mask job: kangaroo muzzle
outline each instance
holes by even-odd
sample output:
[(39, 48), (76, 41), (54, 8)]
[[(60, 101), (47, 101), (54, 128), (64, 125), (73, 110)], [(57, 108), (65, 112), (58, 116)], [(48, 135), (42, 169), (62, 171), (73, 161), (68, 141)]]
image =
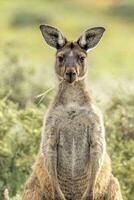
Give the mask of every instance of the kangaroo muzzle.
[(66, 70), (65, 76), (65, 80), (69, 82), (70, 83), (72, 83), (76, 78), (76, 72), (73, 70), (68, 70), (67, 72)]

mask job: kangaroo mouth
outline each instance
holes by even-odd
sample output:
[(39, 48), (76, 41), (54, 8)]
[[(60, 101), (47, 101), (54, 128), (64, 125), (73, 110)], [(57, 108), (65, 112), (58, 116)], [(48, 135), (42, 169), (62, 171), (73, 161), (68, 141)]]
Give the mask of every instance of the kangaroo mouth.
[(76, 79), (77, 78), (66, 78), (65, 80), (69, 83), (73, 83)]

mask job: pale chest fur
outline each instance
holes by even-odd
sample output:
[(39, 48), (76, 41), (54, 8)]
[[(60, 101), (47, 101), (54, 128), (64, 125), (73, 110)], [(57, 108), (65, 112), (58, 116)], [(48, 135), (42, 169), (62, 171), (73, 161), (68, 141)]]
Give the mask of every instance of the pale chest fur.
[(85, 107), (81, 107), (73, 105), (68, 105), (68, 106), (61, 108), (60, 109), (61, 117), (58, 125), (59, 127), (58, 149), (59, 165), (62, 165), (63, 168), (66, 168), (68, 174), (69, 173), (72, 177), (72, 179), (77, 177), (78, 175), (82, 174), (85, 169), (89, 159), (89, 157), (88, 159), (90, 143), (89, 132), (90, 125), (89, 120), (89, 113), (90, 111)]
[(58, 177), (62, 190), (66, 195), (67, 199), (71, 198), (70, 195), (74, 193), (78, 197), (74, 197), (78, 199), (82, 195), (82, 191), (86, 190), (87, 183), (89, 180), (89, 169), (90, 165), (89, 161), (90, 143), (90, 138), (92, 131), (93, 125), (97, 126), (97, 122), (96, 120), (98, 117), (95, 110), (92, 105), (80, 106), (76, 103), (72, 103), (65, 106), (61, 105), (57, 107), (53, 111), (53, 116), (55, 116), (57, 122), (56, 126), (58, 127), (54, 130), (58, 130), (57, 137), (57, 171)]

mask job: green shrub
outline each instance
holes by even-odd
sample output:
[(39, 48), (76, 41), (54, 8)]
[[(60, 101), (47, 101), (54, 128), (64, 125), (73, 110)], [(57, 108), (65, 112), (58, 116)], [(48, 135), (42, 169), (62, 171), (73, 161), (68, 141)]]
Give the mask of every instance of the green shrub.
[[(5, 58), (3, 63), (0, 63), (0, 74), (2, 74), (2, 76), (0, 76), (0, 99), (5, 98), (10, 100), (14, 102), (14, 103), (18, 103), (20, 107), (24, 107), (28, 104), (33, 103), (38, 103), (39, 99), (36, 100), (35, 98), (38, 94), (42, 93), (48, 89), (48, 85), (47, 87), (45, 82), (43, 85), (42, 79), (44, 80), (45, 76), (47, 76), (47, 74), (44, 68), (39, 69), (39, 65), (38, 67), (33, 67), (33, 65), (28, 63), (29, 62), (22, 62), (20, 58), (16, 54), (16, 50), (14, 46), (16, 44), (9, 43), (5, 48)], [(46, 97), (45, 95), (45, 102), (44, 100), (45, 105), (48, 105), (50, 98), (49, 93)]]
[(112, 163), (113, 171), (114, 175), (118, 177), (121, 185), (122, 191), (124, 196), (124, 200), (133, 200), (134, 196), (134, 143), (134, 95), (129, 95), (131, 96), (119, 97), (115, 97), (111, 100), (111, 104), (109, 106), (106, 111), (106, 116), (105, 121), (107, 140), (107, 144), (111, 159), (112, 159)]
[(11, 17), (10, 25), (14, 27), (25, 27), (29, 26), (28, 27), (32, 25), (38, 25), (42, 23), (50, 23), (51, 19), (50, 21), (50, 16), (38, 13), (37, 13), (30, 11), (23, 10), (19, 10), (19, 11), (14, 12), (12, 19)]
[(32, 164), (38, 151), (42, 123), (43, 115), (46, 107), (42, 107), (42, 109), (32, 108), (27, 108), (22, 110), (18, 110), (18, 106), (11, 102), (7, 101), (0, 101), (0, 124), (1, 122), (0, 131), (0, 184), (0, 188), (7, 187), (9, 188), (10, 194), (11, 196), (16, 194), (17, 191), (20, 190), (21, 186), (24, 182), (27, 176), (30, 172)]

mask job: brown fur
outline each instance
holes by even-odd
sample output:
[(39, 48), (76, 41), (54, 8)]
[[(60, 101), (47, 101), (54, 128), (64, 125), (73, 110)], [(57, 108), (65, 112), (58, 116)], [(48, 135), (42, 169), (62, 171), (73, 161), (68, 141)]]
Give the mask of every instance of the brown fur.
[[(45, 158), (43, 154), (44, 153), (39, 152), (39, 154), (33, 167), (33, 172), (26, 184), (24, 193), (22, 199), (23, 200), (33, 199), (34, 200), (49, 200), (53, 199), (52, 196), (52, 192), (53, 192), (50, 179), (48, 173), (47, 169), (45, 169)], [(95, 200), (122, 200), (120, 189), (120, 187), (117, 179), (112, 176), (111, 171), (111, 163), (109, 158), (107, 154), (106, 153), (104, 161), (102, 165), (100, 173), (98, 177), (95, 189)], [(72, 90), (72, 95), (70, 90), (70, 94), (70, 95), (67, 95), (70, 89), (70, 86), (65, 84), (65, 86), (61, 85), (59, 86), (60, 90), (55, 99), (49, 111), (49, 112), (53, 112), (53, 107), (57, 107), (57, 101), (61, 104), (68, 104), (68, 100), (69, 102), (74, 98), (73, 92), (74, 90)], [(80, 82), (75, 85), (77, 85), (75, 91), (77, 92), (77, 87), (79, 88), (79, 92), (81, 90), (80, 94), (82, 95), (80, 99), (78, 96), (77, 100), (82, 106), (83, 102), (92, 102), (91, 98), (88, 98), (88, 93), (84, 91), (83, 92), (83, 87), (85, 89), (84, 83)], [(64, 183), (62, 182), (60, 184), (62, 191), (66, 191), (66, 188), (63, 188)], [(75, 200), (81, 199), (81, 198), (83, 191), (82, 192), (79, 196), (76, 196), (75, 199), (71, 199), (73, 200), (77, 199)], [(79, 184), (84, 184), (84, 180)], [(61, 198), (55, 197), (55, 199), (59, 199)], [(62, 173), (62, 176), (64, 176), (64, 173)], [(68, 97), (66, 99), (66, 94)], [(62, 181), (63, 181), (67, 181), (63, 179)], [(61, 96), (64, 94), (65, 96)]]
[[(122, 200), (122, 198), (118, 181), (112, 174), (111, 169), (111, 162), (106, 150), (105, 132), (101, 113), (92, 99), (86, 84), (85, 77), (87, 69), (85, 60), (86, 56), (86, 52), (83, 48), (88, 49), (86, 48), (93, 47), (99, 41), (104, 31), (101, 27), (90, 29), (85, 33), (90, 37), (81, 36), (77, 43), (67, 42), (57, 29), (47, 26), (43, 27), (43, 35), (49, 45), (57, 48), (55, 70), (59, 79), (62, 80), (59, 86), (57, 94), (48, 112), (44, 122), (40, 150), (33, 168), (32, 174), (26, 184), (22, 200), (83, 200)], [(62, 43), (62, 46), (59, 50), (59, 48)]]
[[(24, 192), (22, 198), (22, 200), (52, 200), (52, 195), (51, 197), (52, 192), (52, 188), (51, 187), (50, 182), (47, 171), (44, 170), (44, 156), (40, 154), (39, 154), (33, 167), (33, 172), (27, 181), (25, 187)], [(111, 174), (111, 166), (109, 158), (107, 158), (106, 161), (105, 166), (102, 170), (100, 174), (100, 176), (96, 185), (96, 191), (97, 195), (96, 200), (122, 200), (122, 198), (119, 183), (117, 179)], [(107, 179), (107, 175), (109, 176), (110, 173), (109, 182)]]

